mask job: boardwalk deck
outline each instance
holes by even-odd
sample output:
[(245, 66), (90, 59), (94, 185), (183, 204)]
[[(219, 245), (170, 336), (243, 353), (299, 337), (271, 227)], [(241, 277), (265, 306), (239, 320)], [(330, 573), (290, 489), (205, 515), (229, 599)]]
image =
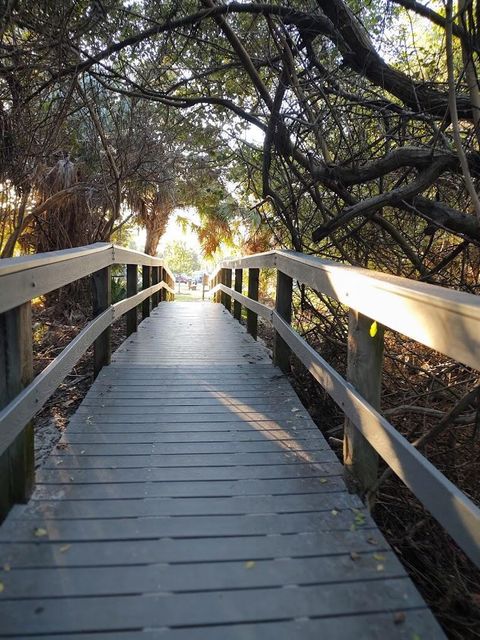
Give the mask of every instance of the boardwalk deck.
[(442, 638), (442, 632), (400, 564), (357, 497), (348, 494), (343, 483), (341, 465), (298, 400), (286, 377), (273, 367), (265, 349), (251, 338), (218, 304), (162, 303), (116, 353), (111, 366), (103, 370), (70, 423), (60, 444), (38, 474), (36, 492), (28, 505), (15, 507), (0, 530), (0, 583), (0, 638), (81, 638), (85, 640), (249, 640), (417, 638)]

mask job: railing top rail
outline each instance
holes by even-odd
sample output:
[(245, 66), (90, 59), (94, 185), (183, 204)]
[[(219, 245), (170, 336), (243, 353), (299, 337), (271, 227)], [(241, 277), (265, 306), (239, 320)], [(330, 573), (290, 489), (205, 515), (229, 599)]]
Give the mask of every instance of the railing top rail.
[(476, 313), (480, 310), (480, 298), (472, 294), (451, 289), (437, 285), (418, 281), (403, 277), (383, 273), (365, 268), (342, 264), (335, 261), (293, 251), (285, 250), (274, 250), (226, 260), (219, 263), (218, 267), (212, 275), (212, 277), (222, 268), (239, 268), (279, 266), (279, 257), (284, 264), (289, 262), (304, 265), (327, 273), (338, 274), (345, 274), (369, 279), (372, 285), (376, 282), (380, 286), (386, 286), (404, 291), (408, 291), (413, 295), (429, 296), (432, 300), (439, 299), (464, 303)]
[(116, 264), (133, 264), (152, 267), (162, 267), (173, 282), (175, 276), (164, 263), (163, 259), (120, 247), (110, 243), (97, 243), (91, 245), (70, 249), (0, 260), (0, 285), (1, 289), (0, 304), (0, 313), (7, 311), (35, 297), (47, 293), (93, 273), (98, 270)]
[(269, 252), (225, 261), (218, 268), (256, 268), (275, 267), (299, 282), (333, 298), (392, 329), (469, 366), (480, 369), (480, 298), (472, 294), (353, 266), (340, 264), (333, 261), (291, 251), (277, 250)]
[(79, 257), (84, 257), (101, 252), (106, 252), (111, 249), (113, 245), (108, 243), (94, 243), (94, 244), (62, 250), (41, 253), (4, 259), (0, 260), (0, 277), (37, 267), (54, 264)]
[(160, 266), (165, 268), (172, 277), (173, 275), (165, 264), (163, 259), (159, 258), (137, 251), (117, 246), (111, 243), (99, 243), (62, 250), (4, 259), (0, 261), (0, 277), (11, 273), (15, 273), (37, 267), (54, 264), (79, 257), (86, 257), (101, 252), (106, 254), (112, 251), (112, 257), (113, 263), (130, 264), (136, 264), (150, 266)]

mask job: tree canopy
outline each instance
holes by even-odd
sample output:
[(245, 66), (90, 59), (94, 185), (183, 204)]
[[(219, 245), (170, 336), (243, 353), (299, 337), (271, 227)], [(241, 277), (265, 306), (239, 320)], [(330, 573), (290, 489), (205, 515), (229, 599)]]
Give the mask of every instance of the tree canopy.
[(128, 3), (118, 0), (89, 2), (7, 3), (3, 16), (0, 71), (2, 98), (2, 149), (0, 167), (4, 186), (3, 255), (10, 255), (17, 240), (36, 248), (52, 247), (53, 227), (61, 244), (80, 229), (76, 243), (108, 238), (130, 217), (148, 228), (147, 250), (153, 253), (175, 204), (197, 204), (205, 213), (202, 239), (210, 252), (220, 234), (228, 235), (233, 217), (241, 220), (258, 236), (258, 219), (266, 231), (253, 247), (284, 246), (426, 280), (447, 279), (457, 286), (466, 286), (457, 269), (466, 259), (477, 264), (480, 235), (480, 204), (477, 194), (479, 164), (478, 11), (476, 2), (447, 2), (437, 10), (418, 1), (302, 0), (270, 3), (218, 2), (213, 0)]

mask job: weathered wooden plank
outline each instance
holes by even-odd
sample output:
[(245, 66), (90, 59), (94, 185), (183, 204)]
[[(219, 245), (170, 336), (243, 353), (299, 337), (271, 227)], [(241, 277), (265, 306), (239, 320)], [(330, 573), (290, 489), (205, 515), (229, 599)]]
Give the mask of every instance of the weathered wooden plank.
[(270, 392), (254, 388), (250, 391), (244, 390), (229, 396), (219, 394), (218, 392), (206, 390), (195, 392), (175, 391), (146, 391), (128, 392), (129, 384), (122, 391), (114, 391), (112, 387), (105, 391), (90, 392), (82, 403), (81, 407), (92, 406), (122, 406), (176, 406), (180, 404), (201, 406), (217, 404), (222, 401), (228, 404), (240, 404), (254, 402), (260, 402), (266, 399), (281, 401), (287, 399), (290, 395), (287, 390), (277, 392), (275, 388)]
[[(260, 633), (262, 640), (291, 640), (296, 637), (305, 640), (318, 640), (318, 638), (327, 638), (331, 640), (348, 640), (352, 638), (359, 640), (384, 640), (386, 632), (390, 640), (410, 640), (416, 636), (420, 638), (443, 638), (441, 630), (427, 609), (412, 609), (402, 613), (403, 624), (399, 624), (395, 621), (398, 616), (393, 613), (378, 613), (363, 615), (353, 615), (338, 617), (324, 617), (315, 619), (283, 620), (279, 622), (264, 622), (252, 624), (236, 624), (205, 626), (198, 628), (168, 628), (143, 630), (141, 637), (147, 640), (204, 640), (207, 632), (209, 640), (241, 640), (257, 638)], [(101, 640), (138, 640), (138, 631), (117, 631), (113, 633), (102, 633)], [(70, 640), (99, 640), (98, 634), (80, 633), (67, 635)], [(58, 636), (45, 635), (28, 637), (46, 640), (57, 640)]]
[[(183, 423), (191, 422), (195, 424), (206, 423), (232, 422), (236, 420), (243, 421), (267, 421), (284, 422), (287, 424), (300, 425), (302, 420), (307, 421), (308, 420), (300, 411), (293, 414), (286, 409), (276, 411), (272, 411), (267, 414), (260, 412), (253, 411), (238, 413), (225, 408), (223, 413), (206, 413), (198, 411), (196, 415), (189, 412), (182, 414), (181, 421)], [(169, 423), (175, 421), (175, 414), (158, 414), (150, 415), (146, 413), (138, 420), (137, 416), (129, 416), (119, 410), (116, 414), (102, 415), (78, 415), (72, 420), (72, 424), (104, 425), (117, 423), (146, 424), (150, 423), (155, 424)]]
[(272, 496), (200, 497), (184, 498), (180, 500), (173, 500), (169, 498), (150, 498), (125, 500), (109, 499), (92, 501), (88, 500), (36, 501), (28, 505), (17, 514), (16, 518), (33, 519), (46, 518), (50, 520), (129, 518), (160, 516), (198, 516), (209, 515), (272, 514), (318, 512), (350, 508), (362, 509), (363, 505), (359, 498), (342, 490), (338, 492), (318, 495), (313, 494)]
[(379, 552), (383, 553), (389, 549), (388, 544), (379, 533), (366, 529), (361, 535), (357, 532), (345, 531), (320, 531), (282, 536), (278, 535), (242, 536), (234, 535), (228, 538), (208, 537), (202, 538), (201, 544), (193, 544), (190, 538), (151, 540), (145, 540), (140, 544), (134, 540), (94, 542), (90, 541), (76, 543), (65, 549), (63, 543), (55, 542), (41, 543), (41, 539), (32, 543), (0, 543), (0, 555), (13, 569), (67, 567), (98, 567), (140, 565), (147, 565), (151, 563), (170, 563), (174, 558), (176, 564), (192, 562), (198, 563), (230, 561), (254, 561), (277, 558), (307, 558), (348, 554), (354, 551), (358, 553)]
[(59, 450), (57, 446), (57, 454), (63, 458), (67, 456), (95, 456), (99, 457), (117, 455), (146, 455), (157, 453), (166, 455), (177, 454), (226, 454), (275, 452), (292, 450), (306, 454), (316, 451), (329, 449), (326, 441), (320, 438), (299, 441), (294, 439), (286, 440), (265, 439), (252, 442), (239, 442), (233, 439), (229, 442), (221, 443), (208, 441), (203, 443), (199, 442), (168, 443), (164, 442), (140, 444), (131, 442), (122, 444), (107, 443), (79, 444), (68, 442), (63, 438)]
[[(279, 400), (277, 407), (271, 403), (259, 403), (253, 402), (237, 404), (222, 403), (196, 406), (192, 405), (166, 405), (161, 412), (163, 417), (173, 421), (177, 415), (181, 420), (184, 416), (197, 415), (229, 415), (260, 413), (272, 419), (277, 415), (281, 415), (294, 413), (299, 414), (299, 418), (307, 419), (307, 415), (304, 409), (299, 407), (293, 400)], [(91, 415), (92, 410), (95, 414), (96, 422), (101, 422), (102, 418), (117, 416), (126, 417), (131, 416), (138, 417), (139, 408), (135, 406), (103, 406), (99, 404), (95, 406), (83, 406), (78, 410), (77, 415), (80, 419), (86, 415)], [(160, 412), (158, 406), (146, 406), (141, 409), (142, 419), (152, 416), (157, 417)]]
[[(89, 519), (83, 520), (80, 526), (77, 520), (15, 519), (8, 519), (0, 531), (0, 541), (10, 541), (13, 532), (15, 541), (36, 541), (35, 532), (38, 528), (47, 532), (40, 540), (45, 543), (52, 541), (72, 542), (102, 540), (142, 540), (161, 537), (184, 538), (241, 535), (272, 535), (322, 531), (347, 531), (358, 521), (357, 510), (344, 509), (324, 512), (285, 514), (269, 514), (186, 516), (179, 518), (166, 517)], [(375, 530), (375, 525), (369, 516), (365, 513), (362, 530)]]
[(136, 432), (149, 433), (155, 433), (159, 431), (159, 427), (161, 423), (161, 431), (167, 433), (222, 432), (255, 432), (266, 434), (282, 431), (286, 433), (313, 433), (319, 432), (317, 427), (313, 427), (308, 421), (295, 421), (291, 419), (273, 420), (269, 419), (251, 420), (244, 416), (231, 416), (224, 421), (210, 420), (196, 422), (183, 420), (174, 420), (170, 422), (127, 420), (110, 423), (103, 421), (99, 424), (95, 424), (93, 415), (89, 421), (88, 416), (86, 420), (79, 421), (76, 417), (72, 419), (69, 425), (69, 433), (123, 433), (132, 432), (134, 426)]
[(51, 455), (44, 464), (45, 469), (57, 468), (61, 464), (64, 469), (87, 468), (100, 468), (159, 467), (179, 467), (188, 466), (192, 467), (213, 466), (247, 466), (289, 464), (299, 464), (335, 461), (335, 454), (329, 449), (318, 451), (305, 452), (301, 450), (287, 450), (282, 451), (255, 453), (241, 453), (229, 454), (225, 453), (187, 454), (170, 454), (130, 455), (91, 456), (87, 455), (73, 456)]
[(322, 478), (332, 473), (336, 475), (342, 472), (342, 465), (338, 462), (324, 462), (326, 463), (304, 464), (289, 464), (258, 466), (233, 466), (219, 467), (207, 466), (180, 468), (168, 467), (89, 469), (48, 469), (42, 468), (37, 471), (37, 481), (44, 483), (74, 482), (85, 483), (140, 482), (169, 481), (207, 481), (230, 480), (262, 479)]
[(334, 492), (345, 489), (340, 475), (325, 475), (315, 481), (310, 478), (278, 479), (216, 481), (206, 482), (197, 481), (171, 482), (132, 482), (128, 483), (76, 484), (72, 481), (67, 481), (63, 484), (38, 484), (32, 496), (32, 501), (41, 500), (92, 500), (144, 498), (175, 497), (189, 498), (194, 497), (216, 497), (254, 495), (268, 495), (279, 496), (312, 493), (318, 494)]
[[(231, 562), (202, 563), (201, 571), (197, 564), (151, 564), (147, 566), (83, 568), (28, 569), (10, 571), (4, 580), (5, 598), (11, 600), (31, 598), (45, 598), (126, 595), (143, 593), (203, 591), (213, 590), (282, 587), (288, 585), (315, 585), (333, 582), (348, 582), (378, 580), (379, 560), (374, 557), (378, 554), (373, 552), (360, 554), (354, 562), (349, 554), (312, 558), (287, 558), (271, 560), (257, 560), (251, 570), (247, 570), (243, 561)], [(382, 553), (382, 579), (403, 577), (403, 569), (393, 553)]]
[(271, 430), (267, 433), (257, 432), (253, 430), (245, 431), (215, 431), (203, 430), (194, 432), (190, 431), (171, 432), (151, 432), (143, 433), (138, 431), (118, 433), (92, 433), (88, 431), (78, 432), (70, 432), (62, 437), (57, 448), (61, 447), (65, 444), (130, 444), (153, 444), (158, 443), (192, 445), (193, 447), (196, 443), (206, 446), (213, 444), (237, 444), (242, 445), (252, 443), (281, 443), (296, 443), (300, 446), (306, 446), (310, 443), (318, 443), (322, 438), (313, 430), (302, 431), (293, 435), (281, 430)]
[[(39, 633), (112, 630), (130, 628), (184, 626), (187, 612), (189, 624), (197, 626), (222, 623), (272, 621), (276, 619), (361, 614), (378, 611), (387, 606), (389, 610), (422, 607), (423, 602), (410, 581), (404, 578), (375, 581), (333, 584), (326, 589), (321, 586), (300, 586), (294, 589), (280, 589), (226, 590), (192, 594), (150, 595), (147, 599), (143, 595), (116, 597), (63, 599), (61, 608), (54, 599), (38, 599), (23, 601), (0, 602), (0, 614), (4, 633)], [(410, 605), (405, 607), (406, 600)]]

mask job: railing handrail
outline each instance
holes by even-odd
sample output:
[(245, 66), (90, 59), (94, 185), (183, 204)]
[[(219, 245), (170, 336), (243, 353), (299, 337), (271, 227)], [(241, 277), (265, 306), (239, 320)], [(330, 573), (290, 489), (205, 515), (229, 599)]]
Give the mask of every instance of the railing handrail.
[[(380, 338), (367, 334), (374, 320), (401, 332), (458, 360), (480, 368), (480, 302), (476, 296), (406, 279), (339, 264), (314, 257), (287, 251), (273, 251), (223, 262), (212, 276), (212, 294), (217, 301), (220, 291), (224, 305), (230, 310), (232, 298), (237, 306), (233, 314), (240, 320), (240, 305), (246, 306), (248, 316), (255, 315), (255, 336), (257, 314), (272, 323), (275, 329), (274, 360), (284, 369), (285, 352), (293, 352), (343, 411), (348, 420), (365, 439), (366, 443), (349, 440), (350, 458), (349, 468), (355, 468), (355, 455), (359, 461), (357, 471), (364, 473), (367, 449), (375, 450), (412, 491), (473, 561), (480, 566), (480, 509), (451, 482), (410, 443), (396, 429), (380, 412), (374, 399), (380, 387), (381, 359), (375, 362), (373, 342)], [(371, 376), (377, 381), (368, 389), (369, 381), (355, 385), (345, 379), (290, 326), (291, 301), (293, 280), (333, 297), (363, 316), (363, 332), (367, 331), (366, 339), (350, 334), (352, 341), (356, 341), (366, 361), (372, 365)], [(257, 283), (259, 268), (277, 268), (277, 292), (275, 310), (258, 301), (258, 294), (249, 297), (242, 294), (242, 269), (248, 268)], [(428, 317), (428, 311), (431, 316), (432, 339), (416, 331), (414, 325)], [(402, 304), (408, 313), (417, 317), (414, 323), (395, 319)], [(231, 285), (231, 269), (235, 269), (235, 289)], [(373, 398), (365, 398), (361, 389), (363, 385)], [(458, 344), (463, 338), (466, 342), (466, 350)], [(361, 372), (367, 379), (370, 373), (365, 368)], [(388, 308), (377, 305), (380, 298)], [(459, 323), (459, 317), (463, 322), (456, 328), (450, 323)], [(473, 354), (469, 358), (467, 351), (473, 346)], [(378, 327), (379, 334), (383, 344), (383, 331)], [(453, 350), (446, 342), (445, 338), (454, 344)], [(366, 313), (374, 308), (375, 314)]]
[[(28, 498), (34, 484), (33, 431), (30, 422), (90, 346), (94, 344), (94, 374), (110, 361), (111, 345), (109, 328), (112, 323), (127, 313), (127, 336), (137, 328), (137, 308), (141, 305), (143, 319), (149, 315), (151, 307), (174, 295), (175, 278), (162, 259), (107, 243), (98, 243), (89, 246), (29, 256), (0, 260), (0, 466), (7, 471), (5, 480), (0, 487), (0, 522), (14, 503)], [(93, 318), (41, 373), (33, 378), (31, 300), (76, 281), (90, 275), (93, 286)], [(127, 297), (113, 305), (111, 298), (111, 267), (118, 264), (126, 265)], [(142, 266), (142, 290), (138, 292), (138, 266)]]
[(135, 264), (139, 266), (162, 267), (174, 282), (174, 276), (163, 259), (108, 243), (97, 243), (76, 248), (17, 257), (0, 260), (0, 285), (1, 289), (0, 304), (0, 314), (36, 297), (43, 295), (91, 274), (103, 268), (119, 264)]
[(336, 300), (391, 329), (464, 364), (480, 370), (480, 297), (470, 293), (455, 290), (433, 284), (420, 282), (367, 269), (343, 264), (297, 252), (282, 250), (274, 251), (223, 261), (212, 275), (212, 279), (218, 276), (219, 269), (262, 268), (276, 268), (299, 282)]

